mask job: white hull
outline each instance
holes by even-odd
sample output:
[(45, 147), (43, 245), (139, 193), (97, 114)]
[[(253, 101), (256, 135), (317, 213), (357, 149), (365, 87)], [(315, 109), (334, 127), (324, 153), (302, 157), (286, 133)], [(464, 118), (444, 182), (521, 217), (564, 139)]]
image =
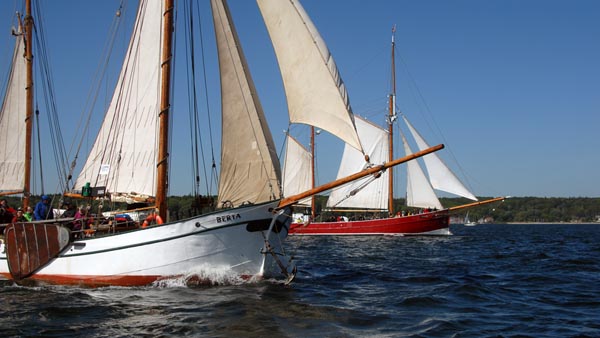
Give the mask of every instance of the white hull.
[[(291, 219), (283, 215), (276, 216), (270, 210), (276, 207), (278, 202), (272, 202), (265, 204), (247, 206), (204, 215), (185, 220), (109, 236), (77, 240), (69, 244), (63, 252), (29, 278), (56, 284), (107, 285), (144, 285), (166, 278), (196, 276), (202, 279), (214, 273), (223, 273), (243, 277), (272, 277), (285, 276), (271, 254), (265, 249), (265, 239), (268, 235), (269, 244), (282, 264), (291, 272), (293, 268), (288, 258), (284, 256), (280, 245), (287, 235)], [(4, 245), (2, 244), (0, 256), (0, 275), (10, 278)], [(267, 229), (274, 223), (281, 229), (278, 233)], [(265, 229), (250, 231), (246, 228), (250, 225), (252, 229)]]

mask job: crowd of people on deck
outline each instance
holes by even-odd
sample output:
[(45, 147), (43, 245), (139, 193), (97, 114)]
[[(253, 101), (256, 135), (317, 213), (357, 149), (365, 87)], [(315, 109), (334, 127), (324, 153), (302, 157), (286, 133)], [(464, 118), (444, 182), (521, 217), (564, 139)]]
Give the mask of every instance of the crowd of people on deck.
[(25, 209), (20, 207), (16, 209), (10, 206), (7, 199), (0, 199), (0, 236), (4, 235), (5, 230), (8, 225), (12, 223), (20, 223), (51, 220), (69, 228), (73, 237), (77, 238), (90, 237), (97, 233), (113, 232), (127, 230), (140, 227), (144, 228), (150, 225), (163, 224), (161, 217), (155, 216), (159, 220), (150, 220), (150, 217), (146, 218), (143, 227), (141, 221), (134, 221), (128, 213), (114, 215), (106, 217), (99, 213), (97, 215), (90, 212), (91, 205), (87, 204), (78, 205), (67, 200), (61, 201), (56, 209), (52, 207), (52, 198), (47, 195), (43, 195), (33, 208), (29, 206)]
[[(426, 208), (422, 209), (414, 209), (404, 210), (398, 211), (395, 215), (391, 214), (378, 214), (358, 215), (354, 215), (349, 217), (340, 215), (330, 215), (322, 221), (326, 222), (342, 222), (355, 221), (370, 220), (397, 217), (403, 217), (421, 214), (426, 213), (434, 212), (438, 210), (437, 208)], [(295, 220), (296, 223), (303, 223), (302, 217)]]
[(6, 199), (0, 199), (0, 234), (3, 234), (7, 224), (13, 223), (37, 221), (49, 220), (57, 218), (66, 219), (64, 220), (73, 219), (66, 224), (73, 232), (78, 233), (90, 228), (94, 220), (89, 213), (89, 206), (82, 205), (78, 207), (74, 204), (68, 201), (64, 201), (61, 206), (60, 213), (55, 212), (51, 205), (51, 198), (44, 194), (33, 209), (30, 205), (25, 209), (19, 207), (15, 209), (9, 205)]

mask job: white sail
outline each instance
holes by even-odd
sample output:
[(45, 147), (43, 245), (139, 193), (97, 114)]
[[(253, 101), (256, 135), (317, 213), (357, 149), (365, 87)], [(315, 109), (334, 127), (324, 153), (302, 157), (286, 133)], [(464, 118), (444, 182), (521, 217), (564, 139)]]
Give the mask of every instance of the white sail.
[[(443, 208), (432, 187), (424, 173), (418, 161), (417, 160), (407, 161), (407, 176), (406, 199), (406, 206), (425, 208), (432, 208), (443, 209)], [(413, 153), (404, 135), (401, 135), (406, 156)]]
[(104, 186), (115, 200), (119, 200), (118, 196), (122, 196), (125, 200), (129, 197), (145, 197), (154, 196), (156, 191), (156, 179), (158, 131), (160, 92), (161, 39), (156, 38), (162, 36), (163, 1), (142, 1), (139, 7), (133, 33), (112, 99), (97, 138), (79, 176), (73, 187), (80, 188), (88, 182), (93, 186)]
[(347, 91), (340, 77), (337, 67), (329, 50), (311, 20), (298, 1), (286, 0), (275, 1), (269, 0), (257, 0), (261, 12), (275, 50), (283, 80), (287, 99), (290, 122), (307, 124), (326, 130), (362, 152), (362, 147), (355, 128)]
[[(382, 173), (378, 179), (371, 176), (358, 180), (332, 191), (328, 199), (327, 204), (328, 208), (358, 208), (386, 210), (388, 206), (388, 171)], [(372, 163), (379, 164), (386, 162), (389, 150), (388, 139), (388, 132), (376, 125), (355, 115), (355, 122), (361, 142)], [(345, 177), (364, 169), (363, 165), (364, 161), (362, 154), (354, 148), (346, 144), (338, 173), (337, 178)]]
[[(436, 153), (431, 153), (423, 157), (427, 170), (431, 184), (433, 188), (447, 192), (476, 201), (477, 199), (460, 181), (455, 175), (443, 162), (437, 155)], [(429, 147), (427, 143), (408, 121), (404, 115), (403, 118), (415, 140), (420, 150), (423, 150)]]
[[(289, 135), (287, 135), (286, 150), (283, 173), (283, 188), (284, 196), (287, 197), (304, 192), (312, 188), (312, 154), (294, 138)], [(310, 197), (300, 201), (297, 205), (307, 206), (311, 206), (311, 199)]]
[(218, 205), (237, 206), (245, 202), (258, 203), (281, 198), (281, 173), (275, 145), (269, 129), (236, 32), (227, 6), (224, 2), (211, 0), (218, 51), (221, 76), (222, 121), (221, 175), (219, 184)]
[(26, 113), (26, 60), (24, 56), (24, 43), (22, 33), (16, 34), (16, 40), (13, 57), (5, 94), (0, 113), (0, 133), (1, 137), (0, 141), (2, 145), (0, 148), (0, 190), (5, 191), (22, 191), (24, 188), (24, 173), (25, 163), (26, 125), (25, 121)]

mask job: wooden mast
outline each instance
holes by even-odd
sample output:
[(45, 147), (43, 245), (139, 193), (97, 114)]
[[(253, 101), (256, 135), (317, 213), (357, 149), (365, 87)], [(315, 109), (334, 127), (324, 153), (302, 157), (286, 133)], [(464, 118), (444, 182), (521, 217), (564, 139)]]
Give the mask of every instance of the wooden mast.
[(32, 145), (31, 143), (33, 127), (33, 97), (34, 92), (33, 77), (33, 65), (32, 42), (33, 20), (31, 8), (31, 0), (26, 0), (26, 12), (24, 20), (25, 32), (25, 47), (26, 69), (26, 102), (25, 121), (26, 125), (24, 174), (23, 199), (23, 206), (25, 209), (29, 206), (30, 192)]
[[(389, 99), (388, 131), (389, 129), (388, 137), (389, 151), (388, 158), (390, 162), (393, 160), (393, 123), (395, 119), (395, 109), (396, 89), (395, 66), (395, 24), (392, 28), (391, 59), (391, 72), (392, 76), (391, 81), (392, 90)], [(393, 188), (394, 184), (394, 179), (393, 170), (389, 170), (388, 174), (389, 178), (388, 183), (388, 211), (390, 215), (394, 215), (394, 209), (393, 200), (394, 192)]]
[(170, 85), (172, 52), (173, 14), (173, 0), (165, 0), (165, 11), (163, 15), (162, 46), (161, 77), (162, 80), (161, 87), (160, 108), (159, 119), (160, 124), (159, 129), (159, 147), (158, 152), (157, 175), (156, 207), (158, 208), (158, 214), (163, 220), (167, 221), (167, 197), (168, 153), (169, 118), (170, 104)]

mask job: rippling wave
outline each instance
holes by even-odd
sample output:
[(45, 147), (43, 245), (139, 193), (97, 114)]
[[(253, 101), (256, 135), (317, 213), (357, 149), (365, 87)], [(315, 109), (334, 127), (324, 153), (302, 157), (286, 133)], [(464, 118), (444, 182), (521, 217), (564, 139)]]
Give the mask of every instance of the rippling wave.
[(197, 271), (193, 275), (212, 280), (212, 285), (196, 285), (187, 278), (165, 280), (145, 288), (108, 288), (88, 289), (54, 286), (21, 287), (0, 279), (0, 335), (4, 337), (38, 336), (43, 337), (205, 336), (216, 337), (475, 337), (600, 337), (600, 225), (479, 225), (475, 227), (453, 226), (453, 236), (435, 237), (290, 237), (288, 249), (295, 254), (299, 270), (296, 280), (289, 287), (270, 281), (242, 281), (222, 271)]

